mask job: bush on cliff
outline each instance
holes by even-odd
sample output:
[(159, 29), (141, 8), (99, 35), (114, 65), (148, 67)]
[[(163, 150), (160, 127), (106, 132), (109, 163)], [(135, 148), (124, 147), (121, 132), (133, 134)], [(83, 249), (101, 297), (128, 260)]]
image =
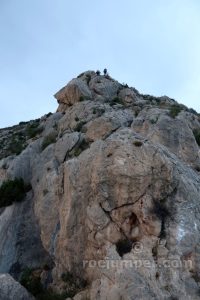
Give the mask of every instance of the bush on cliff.
[(26, 146), (25, 140), (26, 139), (18, 134), (16, 134), (12, 136), (10, 142), (8, 144), (8, 149), (7, 147), (8, 155), (10, 155), (14, 154), (18, 155), (24, 150)]
[(39, 126), (41, 124), (38, 122), (33, 122), (35, 123), (28, 124), (26, 128), (26, 133), (28, 138), (33, 138), (39, 134), (43, 131), (43, 128)]
[(196, 129), (193, 131), (193, 133), (195, 138), (198, 145), (200, 146), (200, 130)]
[(66, 298), (66, 294), (60, 294), (62, 295), (57, 294), (50, 290), (45, 290), (41, 283), (40, 272), (38, 274), (37, 270), (26, 268), (22, 273), (20, 279), (20, 283), (38, 300), (65, 300)]
[(55, 143), (56, 141), (56, 134), (54, 133), (50, 133), (49, 135), (44, 138), (42, 145), (42, 151), (46, 148), (51, 144)]
[(177, 117), (179, 113), (183, 110), (182, 106), (178, 104), (175, 104), (171, 106), (170, 109), (169, 114), (172, 118), (176, 118), (176, 115)]
[(27, 190), (25, 185), (23, 179), (16, 179), (12, 180), (8, 180), (4, 182), (0, 188), (0, 207), (8, 206), (14, 203), (14, 202), (18, 202), (24, 200), (26, 193)]

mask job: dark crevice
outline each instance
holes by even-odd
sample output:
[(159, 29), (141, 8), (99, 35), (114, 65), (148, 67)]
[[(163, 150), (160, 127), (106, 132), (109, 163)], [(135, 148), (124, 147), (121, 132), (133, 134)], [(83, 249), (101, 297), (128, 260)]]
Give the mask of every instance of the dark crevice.
[(116, 249), (118, 253), (121, 256), (119, 257), (123, 257), (123, 255), (131, 252), (133, 243), (131, 240), (127, 239), (123, 239), (119, 240), (116, 244)]
[(117, 227), (121, 233), (124, 238), (124, 239), (128, 239), (127, 235), (126, 234), (122, 229), (112, 218), (110, 214), (111, 210), (110, 212), (106, 210), (103, 208), (101, 203), (99, 204), (101, 208), (108, 217), (112, 223), (114, 223)]
[(89, 148), (91, 143), (90, 143), (84, 138), (80, 136), (79, 135), (79, 139), (75, 145), (68, 151), (67, 152), (66, 154), (63, 162), (66, 161), (66, 160), (74, 157), (78, 157), (81, 153)]
[[(112, 209), (111, 210), (110, 212), (114, 211), (114, 210), (122, 208), (128, 206), (134, 205), (144, 197), (146, 193), (146, 191), (140, 196), (139, 197), (136, 201), (128, 203), (123, 204), (120, 206), (116, 207)], [(107, 212), (109, 212), (108, 210)]]
[(67, 160), (68, 156), (69, 153), (80, 143), (81, 137), (79, 134), (79, 138), (75, 145), (68, 151), (67, 152), (64, 158), (63, 162)]
[(118, 127), (114, 129), (103, 138), (103, 140), (107, 139), (109, 137), (120, 128), (122, 127), (120, 126), (118, 126)]

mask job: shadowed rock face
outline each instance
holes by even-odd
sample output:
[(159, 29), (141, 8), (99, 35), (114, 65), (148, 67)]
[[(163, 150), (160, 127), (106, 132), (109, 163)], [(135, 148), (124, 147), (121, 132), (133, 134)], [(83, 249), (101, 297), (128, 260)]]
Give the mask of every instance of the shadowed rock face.
[(18, 279), (21, 272), (27, 267), (32, 268), (38, 268), (43, 265), (51, 263), (51, 259), (47, 252), (43, 247), (40, 237), (40, 231), (33, 209), (33, 198), (30, 192), (24, 202), (17, 203), (8, 207), (3, 210), (0, 216), (0, 221), (1, 227), (0, 236), (1, 240), (0, 249), (1, 256), (0, 257), (0, 273), (10, 273), (14, 278)]
[(35, 298), (30, 295), (23, 286), (22, 286), (17, 282), (8, 274), (0, 274), (0, 300), (15, 300), (13, 299), (22, 300), (34, 300)]
[[(200, 223), (199, 213), (200, 209), (200, 160), (197, 134), (200, 130), (200, 116), (195, 112), (167, 97), (155, 97), (141, 94), (135, 89), (119, 83), (107, 75), (102, 77), (91, 70), (81, 74), (55, 95), (59, 104), (58, 113), (42, 117), (37, 125), (41, 130), (37, 130), (33, 138), (29, 128), (15, 127), (11, 129), (13, 135), (21, 130), (29, 135), (25, 137), (26, 147), (20, 154), (10, 156), (6, 149), (6, 138), (9, 138), (8, 129), (0, 130), (0, 139), (5, 140), (0, 163), (0, 183), (9, 178), (22, 177), (24, 181), (31, 184), (32, 191), (28, 193), (25, 201), (0, 210), (0, 235), (1, 239), (0, 252), (0, 272), (9, 272), (18, 279), (21, 271), (27, 266), (40, 270), (41, 281), (58, 291), (67, 291), (67, 285), (74, 286), (73, 294), (77, 293), (74, 300), (87, 299), (199, 299), (200, 263), (199, 265), (200, 243), (199, 231)], [(86, 288), (80, 279), (88, 280)], [(44, 268), (44, 264), (48, 266), (48, 277)]]

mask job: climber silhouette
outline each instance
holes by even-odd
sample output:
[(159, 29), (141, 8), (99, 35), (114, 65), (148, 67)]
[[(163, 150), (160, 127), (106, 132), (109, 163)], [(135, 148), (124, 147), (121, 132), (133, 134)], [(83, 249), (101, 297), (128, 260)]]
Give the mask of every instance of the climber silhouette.
[(107, 70), (106, 67), (103, 71), (104, 75), (105, 75), (109, 74), (107, 72)]

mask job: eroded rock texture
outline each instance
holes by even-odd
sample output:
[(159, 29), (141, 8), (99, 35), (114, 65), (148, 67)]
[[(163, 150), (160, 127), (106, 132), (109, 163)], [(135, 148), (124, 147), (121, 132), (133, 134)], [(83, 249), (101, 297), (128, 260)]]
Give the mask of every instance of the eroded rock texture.
[[(128, 299), (200, 299), (200, 266), (199, 262), (200, 246), (199, 228), (200, 224), (200, 156), (199, 147), (200, 117), (196, 112), (167, 97), (155, 97), (141, 94), (135, 89), (121, 84), (108, 76), (100, 76), (92, 71), (87, 71), (79, 76), (58, 92), (55, 96), (59, 104), (58, 113), (41, 117), (34, 133), (25, 125), (0, 131), (0, 137), (4, 142), (0, 163), (0, 183), (9, 178), (22, 178), (33, 187), (24, 202), (1, 209), (0, 220), (0, 235), (1, 239), (0, 252), (0, 270), (3, 274), (8, 272), (18, 280), (22, 271), (27, 267), (40, 270), (41, 281), (46, 289), (50, 287), (57, 292), (64, 292), (75, 299), (107, 300)], [(13, 155), (6, 151), (6, 140), (16, 129), (18, 137), (21, 129), (26, 146), (21, 153)]]

